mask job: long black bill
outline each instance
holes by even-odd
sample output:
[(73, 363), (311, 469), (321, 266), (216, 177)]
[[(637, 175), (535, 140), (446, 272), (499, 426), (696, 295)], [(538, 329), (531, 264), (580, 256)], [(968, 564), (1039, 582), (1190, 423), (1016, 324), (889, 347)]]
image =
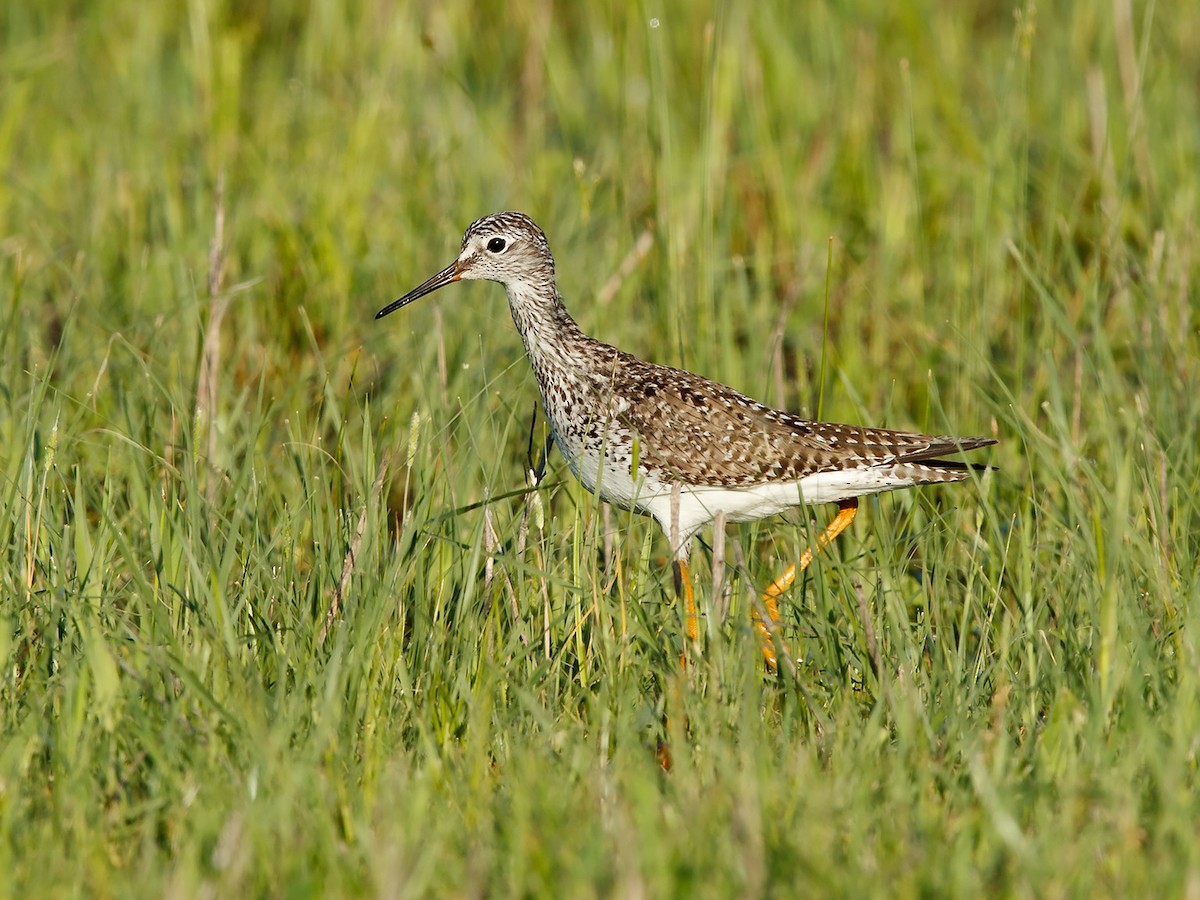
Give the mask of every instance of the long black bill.
[(405, 295), (388, 305), (377, 313), (375, 318), (379, 319), (444, 286), (459, 280), (460, 272), (459, 264), (457, 260)]

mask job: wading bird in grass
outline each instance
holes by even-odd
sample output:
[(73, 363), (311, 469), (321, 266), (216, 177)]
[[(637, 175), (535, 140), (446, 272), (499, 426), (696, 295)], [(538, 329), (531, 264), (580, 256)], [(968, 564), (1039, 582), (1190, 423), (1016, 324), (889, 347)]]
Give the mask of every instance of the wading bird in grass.
[(554, 260), (542, 229), (521, 212), (501, 212), (478, 219), (466, 229), (458, 256), (451, 264), (376, 314), (378, 319), (448, 284), (462, 280), (490, 280), (502, 284), (537, 381), (554, 442), (581, 483), (604, 500), (655, 517), (670, 543), (676, 588), (685, 603), (687, 636), (699, 638), (688, 560), (693, 536), (722, 512), (729, 523), (761, 519), (801, 505), (838, 504), (838, 513), (814, 544), (765, 591), (763, 601), (769, 623), (756, 618), (767, 663), (775, 665), (774, 625), (778, 617), (777, 598), (812, 561), (812, 554), (837, 537), (854, 520), (860, 496), (907, 487), (965, 480), (976, 466), (940, 457), (993, 444), (992, 438), (931, 435), (807, 420), (762, 404), (722, 384), (682, 370), (649, 363), (584, 334), (566, 310), (556, 284)]

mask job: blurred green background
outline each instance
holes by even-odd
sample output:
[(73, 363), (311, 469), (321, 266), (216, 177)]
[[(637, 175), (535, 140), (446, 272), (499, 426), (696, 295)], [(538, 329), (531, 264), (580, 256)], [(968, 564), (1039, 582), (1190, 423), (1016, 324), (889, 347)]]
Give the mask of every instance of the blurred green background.
[[(841, 2), (729, 4), (217, 3), (9, 3), (0, 12), (0, 890), (10, 896), (314, 895), (1190, 895), (1200, 889), (1197, 783), (1200, 663), (1191, 632), (1200, 526), (1197, 172), (1200, 167), (1200, 11), (1182, 3)], [(994, 471), (968, 484), (871, 499), (851, 531), (784, 600), (784, 632), (801, 659), (795, 675), (764, 673), (749, 622), (750, 599), (809, 543), (809, 514), (729, 530), (743, 558), (714, 596), (705, 548), (694, 555), (705, 632), (701, 654), (680, 671), (681, 623), (657, 526), (587, 496), (553, 453), (536, 490), (527, 477), (545, 433), (533, 380), (497, 285), (458, 285), (378, 323), (373, 313), (449, 262), (469, 221), (504, 207), (527, 211), (549, 234), (566, 303), (587, 332), (653, 361), (685, 367), (808, 417), (999, 438)], [(658, 768), (658, 742), (669, 741), (673, 772)]]

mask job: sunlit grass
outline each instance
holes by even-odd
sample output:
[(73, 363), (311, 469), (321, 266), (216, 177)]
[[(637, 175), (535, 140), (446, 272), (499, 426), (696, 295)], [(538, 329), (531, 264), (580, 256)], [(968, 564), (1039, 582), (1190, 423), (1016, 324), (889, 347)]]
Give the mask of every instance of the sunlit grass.
[[(625, 7), (481, 7), (453, 1), (420, 8), (316, 2), (303, 13), (272, 4), (6, 9), (0, 58), (0, 573), (0, 876), (11, 894), (764, 894), (1182, 894), (1200, 879), (1196, 834), (1197, 655), (1189, 632), (1200, 531), (1196, 218), (1200, 15), (1171, 7), (1012, 8), (935, 3)], [(500, 207), (526, 210), (548, 231), (567, 305), (589, 333), (657, 362), (685, 366), (806, 416), (997, 438), (993, 470), (966, 484), (875, 498), (782, 605), (797, 676), (765, 674), (750, 623), (751, 598), (804, 550), (828, 509), (730, 529), (725, 596), (712, 596), (707, 545), (693, 559), (704, 616), (702, 653), (679, 669), (683, 627), (658, 526), (588, 496), (553, 452), (534, 486), (546, 429), (500, 287), (458, 284), (378, 324), (373, 313), (447, 263), (470, 220)], [(654, 751), (665, 738), (675, 767), (665, 776)]]

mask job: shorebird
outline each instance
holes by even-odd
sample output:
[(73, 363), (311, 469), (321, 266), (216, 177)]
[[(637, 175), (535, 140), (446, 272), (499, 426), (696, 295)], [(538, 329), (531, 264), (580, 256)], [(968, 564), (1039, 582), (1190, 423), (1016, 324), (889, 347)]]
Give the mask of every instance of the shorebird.
[(510, 211), (483, 216), (466, 228), (456, 260), (375, 315), (377, 320), (451, 283), (463, 280), (490, 280), (502, 284), (538, 384), (553, 439), (572, 472), (587, 489), (606, 501), (654, 517), (670, 542), (676, 591), (685, 603), (687, 637), (697, 640), (698, 627), (688, 561), (693, 536), (722, 512), (729, 523), (758, 520), (801, 505), (838, 504), (838, 514), (807, 551), (767, 588), (762, 598), (769, 623), (755, 616), (766, 661), (774, 668), (778, 598), (811, 563), (814, 554), (844, 531), (856, 516), (859, 496), (919, 485), (963, 481), (977, 466), (940, 457), (993, 444), (991, 438), (932, 435), (807, 420), (758, 402), (725, 385), (687, 371), (647, 362), (585, 334), (566, 310), (557, 286), (554, 259), (544, 232), (527, 215)]

